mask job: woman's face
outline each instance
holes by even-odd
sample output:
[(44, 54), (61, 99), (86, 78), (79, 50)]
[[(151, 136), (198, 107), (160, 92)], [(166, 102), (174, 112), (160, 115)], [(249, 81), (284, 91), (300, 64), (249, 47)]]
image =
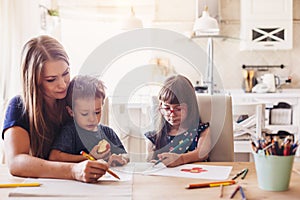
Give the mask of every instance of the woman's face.
[(179, 127), (185, 120), (187, 116), (187, 111), (188, 109), (186, 104), (185, 103), (179, 104), (170, 104), (166, 102), (161, 102), (160, 111), (164, 118), (168, 123), (174, 127)]
[(70, 81), (70, 75), (69, 68), (68, 64), (64, 61), (63, 60), (60, 60), (56, 61), (50, 61), (46, 62), (42, 69), (41, 78), (41, 82), (42, 90), (44, 94), (46, 100), (52, 101), (58, 99), (62, 99), (66, 97), (67, 91)]

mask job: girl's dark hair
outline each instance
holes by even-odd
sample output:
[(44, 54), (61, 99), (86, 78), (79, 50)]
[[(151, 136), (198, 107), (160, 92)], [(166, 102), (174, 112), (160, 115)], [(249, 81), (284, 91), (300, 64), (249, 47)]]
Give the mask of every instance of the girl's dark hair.
[[(185, 76), (179, 75), (175, 75), (166, 79), (163, 86), (160, 91), (158, 96), (159, 102), (160, 100), (159, 107), (163, 101), (170, 104), (178, 104), (185, 103), (187, 106), (187, 110), (188, 114), (186, 119), (181, 126), (187, 127), (189, 129), (193, 129), (198, 127), (200, 120), (199, 110), (198, 107), (197, 100), (194, 88), (191, 82)], [(159, 115), (158, 119), (159, 119), (157, 130), (156, 144), (155, 145), (156, 149), (159, 149), (163, 147), (167, 144), (167, 134), (170, 130), (170, 124), (166, 121), (162, 115)]]

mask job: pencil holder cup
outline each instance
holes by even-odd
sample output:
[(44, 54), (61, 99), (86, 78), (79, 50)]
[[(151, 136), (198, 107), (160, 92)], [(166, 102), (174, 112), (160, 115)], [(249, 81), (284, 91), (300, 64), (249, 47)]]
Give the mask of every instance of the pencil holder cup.
[(258, 185), (260, 189), (271, 191), (281, 191), (288, 190), (289, 186), (292, 169), (294, 160), (294, 155), (286, 156), (273, 156), (271, 155), (267, 156), (263, 154), (253, 153), (254, 155), (255, 166), (257, 175)]

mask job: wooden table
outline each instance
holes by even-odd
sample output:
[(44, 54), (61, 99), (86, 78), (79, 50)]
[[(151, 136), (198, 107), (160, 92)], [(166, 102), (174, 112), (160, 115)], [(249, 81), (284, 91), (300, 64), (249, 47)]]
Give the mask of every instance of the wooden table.
[[(230, 195), (237, 185), (225, 186), (223, 192), (223, 198), (219, 198), (220, 191), (219, 187), (195, 189), (185, 189), (185, 186), (191, 183), (206, 182), (209, 180), (201, 180), (182, 178), (155, 176), (145, 176), (136, 174), (133, 178), (133, 195), (132, 199), (140, 200), (141, 199), (145, 200), (162, 199), (229, 199)], [(270, 200), (295, 199), (295, 200), (300, 198), (300, 163), (295, 161), (293, 168), (289, 190), (282, 192), (272, 192), (259, 189), (257, 181), (254, 163), (250, 162), (246, 162), (224, 163), (225, 162), (219, 163), (212, 162), (207, 164), (211, 165), (234, 166), (229, 177), (233, 177), (236, 173), (245, 168), (249, 168), (249, 172), (244, 180), (240, 179), (241, 178), (236, 179), (243, 188), (247, 199), (255, 200), (270, 199)], [(0, 182), (20, 182), (24, 180), (23, 178), (14, 177), (9, 174), (6, 166), (2, 165), (0, 168)], [(8, 200), (8, 193), (14, 189), (8, 188), (0, 188), (0, 200)], [(234, 199), (241, 199), (241, 195), (239, 192), (235, 195)]]

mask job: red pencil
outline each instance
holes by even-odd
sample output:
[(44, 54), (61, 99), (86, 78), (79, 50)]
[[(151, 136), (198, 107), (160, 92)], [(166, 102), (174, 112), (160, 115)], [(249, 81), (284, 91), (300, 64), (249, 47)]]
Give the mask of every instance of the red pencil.
[(240, 187), (239, 185), (238, 185), (233, 192), (230, 197), (230, 199), (234, 198), (235, 194), (239, 191)]
[(290, 151), (291, 145), (290, 144), (290, 140), (287, 140), (287, 141), (284, 145), (283, 155), (285, 156), (289, 156), (290, 155)]

